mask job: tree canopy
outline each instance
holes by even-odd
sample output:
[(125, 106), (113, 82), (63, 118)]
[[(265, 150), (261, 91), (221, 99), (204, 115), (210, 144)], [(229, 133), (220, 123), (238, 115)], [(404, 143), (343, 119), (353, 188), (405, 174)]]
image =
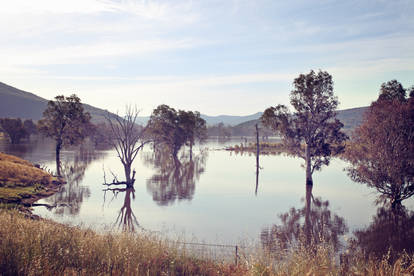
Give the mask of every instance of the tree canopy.
[(64, 146), (71, 145), (78, 145), (87, 135), (87, 129), (90, 123), (91, 117), (89, 113), (85, 112), (79, 98), (74, 93), (73, 95), (66, 97), (62, 95), (56, 96), (54, 101), (49, 101), (46, 109), (43, 113), (43, 118), (38, 123), (39, 131), (45, 136), (53, 138), (56, 142), (56, 152), (57, 174), (60, 175), (60, 151)]
[(27, 132), (28, 136), (30, 136), (32, 134), (37, 134), (38, 132), (36, 124), (30, 119), (28, 119), (23, 122), (24, 127)]
[(185, 111), (181, 110), (177, 111), (167, 105), (159, 105), (153, 112), (147, 125), (147, 134), (152, 137), (156, 145), (162, 144), (170, 149), (171, 154), (175, 157), (177, 157), (178, 152), (184, 144), (190, 145), (190, 151), (196, 140), (202, 141), (206, 138), (207, 134), (206, 122), (201, 117), (199, 112)]
[(20, 118), (15, 119), (13, 118), (4, 118), (0, 119), (0, 125), (9, 138), (12, 144), (19, 144), (21, 139), (27, 137), (29, 133), (28, 132), (24, 126)]
[(378, 100), (379, 101), (388, 100), (394, 100), (405, 101), (406, 99), (406, 89), (404, 89), (401, 83), (400, 83), (396, 80), (392, 80), (382, 84), (380, 90), (380, 94)]
[(332, 156), (340, 154), (344, 149), (344, 141), (348, 138), (340, 129), (344, 126), (336, 117), (336, 109), (338, 105), (338, 101), (333, 92), (333, 84), (332, 77), (329, 73), (322, 71), (316, 73), (312, 70), (309, 74), (301, 74), (293, 81), (294, 87), (290, 96), (290, 102), (295, 110), (292, 114), (286, 106), (280, 105), (266, 109), (261, 118), (263, 124), (277, 132), (280, 136), (284, 146), (290, 154), (303, 158), (305, 160), (306, 174), (306, 185), (313, 185), (312, 175), (315, 170), (320, 170), (323, 165), (328, 165)]
[(374, 188), (381, 194), (378, 202), (390, 202), (393, 207), (398, 207), (402, 201), (414, 195), (414, 97), (406, 98), (406, 90), (395, 80), (382, 85), (380, 90), (380, 94), (377, 100), (371, 104), (369, 111), (367, 111), (362, 125), (356, 129), (346, 152), (346, 158), (350, 161), (351, 165), (348, 169), (349, 174), (352, 179), (357, 182), (364, 183), (368, 186)]

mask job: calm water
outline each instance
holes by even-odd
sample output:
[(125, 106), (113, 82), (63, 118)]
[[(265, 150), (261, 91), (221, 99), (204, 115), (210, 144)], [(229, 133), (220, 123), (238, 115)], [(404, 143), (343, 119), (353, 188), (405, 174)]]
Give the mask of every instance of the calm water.
[[(34, 207), (34, 213), (43, 217), (73, 225), (81, 225), (99, 230), (109, 230), (127, 228), (142, 228), (149, 231), (160, 232), (169, 236), (213, 243), (235, 244), (241, 241), (258, 241), (264, 229), (269, 229), (272, 225), (281, 223), (280, 214), (289, 212), (293, 208), (300, 210), (305, 206), (305, 174), (301, 166), (302, 160), (284, 156), (261, 156), (257, 195), (255, 194), (256, 184), (256, 156), (245, 154), (241, 155), (221, 150), (226, 145), (210, 142), (194, 150), (192, 163), (187, 155), (181, 156), (179, 168), (164, 156), (155, 156), (149, 147), (139, 154), (134, 164), (136, 171), (135, 191), (130, 190), (104, 191), (104, 175), (109, 183), (115, 175), (122, 179), (123, 170), (115, 151), (94, 151), (83, 149), (63, 152), (63, 169), (68, 181), (57, 194), (42, 200), (41, 203), (58, 204), (57, 208), (49, 209), (42, 207)], [(354, 230), (369, 227), (378, 208), (374, 205), (376, 193), (365, 186), (351, 181), (344, 170), (347, 165), (344, 161), (335, 158), (329, 167), (324, 167), (322, 171), (314, 173), (313, 198), (329, 204), (324, 207), (333, 216), (342, 217), (350, 231), (344, 236), (351, 235)], [(13, 147), (0, 144), (0, 150), (14, 154), (52, 169), (55, 167), (53, 143), (38, 143), (37, 145)], [(414, 200), (404, 202), (410, 211), (414, 209)], [(233, 145), (240, 140), (226, 142)]]

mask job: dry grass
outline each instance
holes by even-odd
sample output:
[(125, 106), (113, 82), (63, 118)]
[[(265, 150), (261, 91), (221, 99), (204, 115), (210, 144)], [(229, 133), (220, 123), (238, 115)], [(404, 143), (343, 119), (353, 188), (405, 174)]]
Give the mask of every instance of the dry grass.
[(14, 211), (0, 211), (0, 274), (9, 275), (156, 275), (242, 275), (242, 268), (227, 264), (193, 258), (189, 255), (170, 246), (168, 242), (152, 235), (135, 235), (126, 233), (120, 234), (98, 234), (89, 230), (82, 230), (77, 227), (70, 227), (44, 220), (34, 220), (28, 219)]
[(193, 256), (172, 242), (150, 234), (130, 234), (126, 233), (116, 234), (112, 233), (104, 234), (99, 234), (90, 230), (83, 230), (77, 227), (71, 227), (44, 220), (31, 220), (14, 211), (0, 211), (0, 275), (270, 275), (406, 275), (412, 275), (414, 271), (413, 256), (403, 256), (391, 265), (386, 256), (382, 260), (366, 259), (356, 254), (349, 257), (346, 266), (338, 264), (332, 249), (329, 245), (320, 245), (310, 250), (304, 247), (299, 247), (287, 252), (276, 255), (259, 251), (240, 260), (239, 265), (199, 258)]
[(284, 276), (307, 275), (317, 276), (321, 275), (359, 275), (374, 276), (381, 275), (403, 276), (414, 275), (414, 256), (410, 256), (406, 254), (402, 254), (395, 262), (391, 262), (389, 256), (383, 256), (382, 260), (366, 256), (360, 252), (355, 252), (349, 255), (340, 263), (331, 246), (326, 244), (321, 244), (310, 249), (300, 246), (291, 251), (278, 254), (278, 256), (270, 255), (265, 256), (262, 252), (258, 258), (249, 266), (248, 273), (250, 275)]
[(50, 195), (56, 188), (56, 186), (60, 181), (46, 172), (27, 161), (11, 155), (0, 153), (0, 202), (6, 203), (15, 202), (22, 202), (23, 199), (27, 203), (34, 202), (38, 197)]
[(0, 187), (29, 186), (36, 184), (50, 184), (54, 180), (52, 176), (46, 172), (41, 169), (35, 167), (34, 165), (27, 161), (11, 155), (0, 153)]
[(0, 162), (9, 162), (17, 164), (21, 164), (27, 166), (33, 166), (30, 162), (15, 156), (6, 154), (0, 152)]

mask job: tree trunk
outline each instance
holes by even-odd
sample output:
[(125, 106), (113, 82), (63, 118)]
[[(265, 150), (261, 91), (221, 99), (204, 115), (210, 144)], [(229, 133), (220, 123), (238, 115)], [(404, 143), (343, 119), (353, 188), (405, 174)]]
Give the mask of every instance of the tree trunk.
[(259, 133), (258, 124), (255, 125), (256, 129), (256, 184), (255, 195), (257, 195), (258, 188), (259, 172), (259, 160), (260, 150), (259, 137)]
[(62, 147), (62, 143), (61, 141), (57, 141), (56, 146), (56, 172), (57, 176), (61, 176), (60, 167), (61, 167), (60, 160), (60, 152)]
[(312, 228), (310, 216), (311, 211), (311, 207), (312, 189), (312, 185), (306, 185), (306, 199), (305, 218), (305, 229), (306, 241), (307, 245), (311, 245), (312, 237)]
[(256, 180), (255, 195), (257, 196), (258, 189), (259, 179), (259, 164), (257, 159), (256, 163), (257, 161), (256, 168)]
[(174, 159), (178, 159), (177, 154), (178, 156), (179, 147), (174, 145), (173, 147), (173, 151), (172, 154)]
[(192, 152), (193, 144), (194, 143), (190, 142), (190, 161), (192, 161)]
[(132, 186), (131, 173), (131, 166), (129, 164), (125, 164), (124, 167), (125, 175), (127, 186), (127, 187), (131, 187)]
[(399, 210), (401, 207), (402, 206), (400, 197), (396, 197), (398, 198), (393, 198), (391, 202), (391, 206), (392, 210)]
[(305, 159), (306, 165), (306, 185), (312, 186), (313, 184), (311, 168), (311, 162), (310, 149), (308, 144), (306, 144), (305, 154), (306, 156), (306, 161)]

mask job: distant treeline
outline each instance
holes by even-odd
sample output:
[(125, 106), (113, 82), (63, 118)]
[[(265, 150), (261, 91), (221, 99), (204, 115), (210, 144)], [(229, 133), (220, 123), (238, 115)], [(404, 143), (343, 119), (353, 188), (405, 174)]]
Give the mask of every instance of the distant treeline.
[[(24, 120), (20, 118), (0, 118), (0, 132), (2, 132), (4, 137), (9, 140), (10, 143), (14, 144), (18, 144), (24, 141), (28, 141), (31, 136), (35, 136), (39, 134), (37, 122), (30, 119)], [(95, 124), (90, 123), (87, 128), (87, 135), (89, 138), (96, 146), (101, 145), (109, 145), (112, 138), (111, 134), (111, 130), (108, 124), (103, 122)]]
[(232, 136), (255, 136), (256, 131), (255, 126), (257, 123), (259, 126), (259, 132), (261, 137), (266, 137), (273, 136), (275, 132), (273, 132), (266, 127), (262, 125), (262, 123), (258, 120), (250, 120), (252, 121), (245, 122), (235, 126), (231, 126), (225, 125), (222, 123), (207, 127), (208, 136), (213, 137), (228, 138)]

